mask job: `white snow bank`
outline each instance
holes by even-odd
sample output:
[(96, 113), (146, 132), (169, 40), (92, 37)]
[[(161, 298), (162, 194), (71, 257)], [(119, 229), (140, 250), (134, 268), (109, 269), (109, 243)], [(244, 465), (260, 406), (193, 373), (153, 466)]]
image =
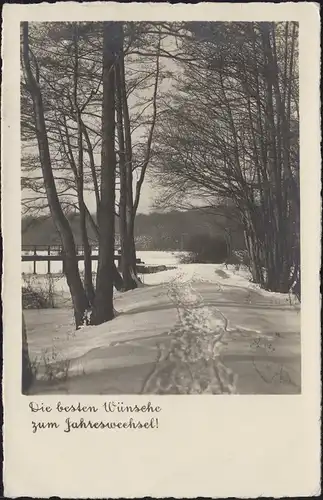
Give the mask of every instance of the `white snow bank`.
[[(25, 315), (31, 359), (37, 357), (41, 360), (45, 351), (49, 360), (52, 352), (59, 353), (60, 360), (70, 360), (69, 378), (63, 388), (72, 387), (71, 392), (103, 393), (136, 392), (143, 384), (144, 378), (156, 361), (159, 345), (164, 345), (186, 332), (203, 338), (204, 333), (212, 336), (218, 332), (223, 338), (223, 358), (233, 372), (239, 373), (239, 393), (283, 393), (298, 392), (300, 385), (300, 325), (299, 308), (291, 306), (286, 295), (267, 292), (249, 282), (248, 271), (235, 271), (233, 266), (206, 264), (179, 264), (176, 269), (144, 276), (146, 286), (115, 296), (115, 305), (118, 315), (114, 320), (95, 327), (88, 326), (74, 331), (71, 309), (26, 310)], [(268, 370), (263, 365), (271, 364), (270, 374), (265, 373), (264, 378), (276, 377), (279, 370), (288, 366), (288, 377), (296, 381), (273, 386), (255, 372), (254, 359), (258, 360), (257, 370)], [(78, 383), (72, 375), (82, 375)], [(111, 370), (120, 370), (114, 376)], [(57, 283), (63, 285), (59, 278)]]
[(188, 281), (195, 282), (204, 282), (216, 284), (218, 286), (228, 286), (242, 288), (246, 288), (252, 291), (256, 291), (263, 296), (283, 303), (287, 302), (293, 305), (298, 304), (298, 299), (290, 294), (266, 291), (257, 284), (251, 282), (251, 272), (245, 267), (241, 267), (237, 271), (233, 265), (217, 264), (178, 264), (175, 269), (170, 270), (144, 276), (144, 283), (150, 285), (154, 285), (163, 283), (167, 283), (180, 280), (184, 282)]
[(273, 300), (273, 294), (259, 290), (250, 290), (248, 279), (231, 272), (218, 265), (207, 265), (193, 264), (182, 265), (177, 269), (150, 275), (151, 282), (155, 281), (156, 286), (149, 286), (124, 293), (116, 297), (114, 305), (119, 314), (113, 321), (97, 326), (87, 326), (75, 332), (71, 322), (60, 325), (56, 310), (36, 311), (26, 311), (26, 321), (35, 322), (35, 316), (39, 326), (33, 331), (29, 328), (31, 353), (39, 356), (44, 348), (49, 348), (54, 344), (68, 359), (81, 357), (94, 350), (98, 350), (126, 342), (140, 341), (156, 338), (161, 335), (167, 335), (178, 319), (178, 313), (172, 292), (173, 282), (175, 288), (182, 289), (181, 297), (188, 304), (192, 298), (192, 306), (200, 308), (205, 318), (210, 308), (211, 328), (217, 329), (217, 325), (223, 325), (223, 319), (226, 318), (228, 332), (239, 329), (259, 334), (268, 334), (275, 331), (295, 332), (299, 331), (299, 312), (285, 301)]
[[(151, 274), (145, 274), (139, 275), (144, 285), (158, 285), (162, 284), (166, 285), (174, 281), (211, 283), (218, 287), (228, 287), (226, 286), (241, 288), (256, 292), (262, 296), (283, 304), (287, 303), (291, 305), (298, 306), (298, 301), (296, 297), (290, 294), (275, 293), (261, 289), (259, 285), (255, 284), (250, 281), (251, 277), (249, 270), (243, 266), (237, 271), (233, 265), (217, 264), (178, 264), (181, 252), (144, 252), (138, 252), (138, 256), (148, 265), (156, 265), (163, 264), (175, 267), (169, 270)], [(22, 276), (22, 285), (25, 286), (29, 283), (34, 289), (48, 290), (50, 285), (57, 298), (62, 298), (66, 301), (69, 297), (69, 289), (64, 275), (36, 275), (26, 274)], [(120, 295), (116, 290), (115, 297)]]

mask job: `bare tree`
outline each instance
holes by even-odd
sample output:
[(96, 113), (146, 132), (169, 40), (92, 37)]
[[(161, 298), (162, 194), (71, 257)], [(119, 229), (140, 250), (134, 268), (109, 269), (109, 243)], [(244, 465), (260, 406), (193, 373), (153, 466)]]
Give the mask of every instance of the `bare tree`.
[(29, 43), (29, 35), (28, 22), (23, 22), (23, 59), (28, 89), (32, 99), (33, 107), (33, 115), (38, 145), (39, 155), (45, 189), (49, 207), (52, 217), (62, 242), (64, 254), (65, 270), (68, 285), (70, 289), (73, 302), (76, 328), (82, 323), (85, 311), (89, 308), (89, 303), (81, 281), (79, 272), (74, 239), (70, 226), (59, 202), (55, 181), (53, 174), (45, 119), (42, 95), (39, 79), (39, 68), (36, 58), (33, 58), (34, 68), (34, 73), (31, 65)]
[(96, 286), (96, 292), (92, 315), (92, 324), (98, 324), (110, 320), (114, 317), (113, 300), (113, 282), (115, 214), (115, 183), (116, 163), (115, 140), (115, 68), (117, 57), (119, 56), (121, 47), (120, 24), (112, 22), (105, 22), (103, 29), (103, 94), (102, 117), (102, 149), (101, 172), (101, 195), (98, 224), (99, 230), (99, 255)]
[[(52, 168), (60, 203), (65, 213), (71, 210), (79, 212), (80, 231), (84, 252), (84, 283), (89, 302), (93, 304), (94, 294), (91, 269), (91, 252), (88, 235), (88, 225), (95, 226), (95, 234), (98, 234), (97, 227), (86, 205), (84, 197), (85, 193), (93, 190), (98, 211), (100, 200), (99, 186), (100, 180), (100, 170), (95, 161), (101, 145), (101, 132), (98, 122), (100, 121), (98, 113), (102, 102), (102, 62), (99, 55), (102, 50), (102, 27), (100, 23), (48, 23), (33, 28), (33, 52), (39, 62), (39, 71), (42, 84), (42, 93), (45, 100), (45, 110), (48, 140), (52, 161)], [(34, 214), (37, 204), (40, 210), (48, 207), (46, 193), (43, 186), (43, 179), (39, 171), (39, 160), (32, 147), (35, 130), (30, 124), (31, 108), (25, 88), (22, 84), (22, 127), (25, 149), (23, 156), (23, 186), (33, 192), (30, 198), (24, 197), (25, 212), (32, 210)], [(122, 278), (114, 265), (115, 286), (118, 290), (122, 288)], [(55, 41), (55, 53), (51, 49)]]
[[(125, 62), (125, 47), (133, 45), (133, 40), (126, 42), (123, 32), (123, 49), (118, 62), (116, 78), (117, 78), (117, 123), (119, 150), (120, 191), (119, 212), (119, 222), (121, 242), (122, 271), (125, 281), (125, 289), (135, 288), (138, 284), (138, 279), (136, 273), (136, 255), (134, 233), (135, 218), (140, 200), (141, 191), (149, 162), (151, 158), (153, 138), (157, 114), (157, 95), (160, 78), (160, 36), (157, 31), (157, 55), (153, 57), (156, 61), (153, 67), (149, 67), (146, 71), (139, 72), (141, 77), (127, 80)], [(131, 107), (129, 101), (134, 90), (148, 89), (152, 86), (152, 98), (144, 98), (143, 102), (137, 103), (137, 107), (141, 108), (136, 117), (131, 115)], [(133, 134), (140, 127), (144, 128), (143, 137), (139, 147), (134, 153)], [(147, 116), (147, 109), (152, 108), (151, 116)], [(143, 43), (142, 39), (136, 37), (136, 43)], [(136, 65), (140, 64), (138, 57), (134, 60)], [(134, 183), (134, 171), (138, 177)], [(154, 80), (151, 85), (152, 75)], [(136, 31), (130, 31), (131, 35)]]
[(127, 174), (127, 162), (125, 148), (125, 144), (123, 120), (123, 106), (122, 99), (120, 66), (121, 62), (119, 60), (116, 70), (116, 91), (117, 113), (117, 128), (119, 152), (119, 168), (120, 186), (119, 209), (119, 226), (121, 249), (121, 267), (125, 290), (136, 288), (136, 283), (133, 277), (131, 248), (131, 242), (129, 236), (129, 228), (127, 214), (127, 209), (129, 201), (129, 196), (127, 196), (128, 188), (129, 188)]

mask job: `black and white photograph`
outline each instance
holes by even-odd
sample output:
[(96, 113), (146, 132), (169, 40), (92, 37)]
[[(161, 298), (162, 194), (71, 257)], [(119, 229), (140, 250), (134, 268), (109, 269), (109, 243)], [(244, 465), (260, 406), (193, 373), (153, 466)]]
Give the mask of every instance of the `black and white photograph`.
[(238, 498), (319, 496), (320, 490), (320, 255), (321, 251), (320, 100), (320, 15), (318, 5), (309, 2), (213, 3), (190, 4), (94, 2), (7, 4), (3, 8), (1, 115), (1, 235), (3, 243), (3, 323), (4, 491), (6, 497), (63, 498)]
[(22, 392), (30, 394), (295, 394), (301, 393), (301, 357), (300, 312), (301, 303), (299, 133), (299, 22), (101, 22), (21, 22), (21, 257), (22, 263), (23, 365)]

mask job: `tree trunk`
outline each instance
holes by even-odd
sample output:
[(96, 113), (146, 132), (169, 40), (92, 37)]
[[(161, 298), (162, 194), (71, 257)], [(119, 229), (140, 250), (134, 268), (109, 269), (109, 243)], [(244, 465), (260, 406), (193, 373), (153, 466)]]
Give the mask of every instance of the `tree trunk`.
[[(86, 212), (84, 198), (84, 180), (83, 157), (83, 142), (81, 112), (77, 108), (77, 118), (78, 140), (78, 170), (76, 174), (76, 180), (80, 218), (80, 229), (83, 247), (84, 257), (84, 286), (87, 297), (91, 306), (93, 303), (95, 294), (93, 285), (92, 274), (92, 269), (91, 250), (88, 238), (86, 222)], [(76, 97), (75, 102), (76, 104)]]
[[(113, 265), (113, 284), (117, 291), (122, 291), (124, 290), (124, 286), (123, 279), (118, 270), (114, 262)], [(94, 231), (99, 241), (99, 231), (98, 227), (93, 219), (93, 218), (86, 206), (86, 213), (88, 217)]]
[(74, 239), (69, 223), (65, 216), (59, 201), (52, 169), (49, 148), (43, 105), (42, 97), (37, 76), (38, 68), (36, 68), (36, 79), (30, 67), (29, 50), (28, 23), (24, 21), (23, 26), (23, 56), (26, 73), (28, 88), (32, 97), (35, 124), (39, 153), (40, 161), (48, 203), (53, 220), (61, 239), (64, 253), (64, 266), (67, 282), (70, 290), (73, 303), (76, 329), (82, 324), (85, 312), (89, 307), (89, 303), (83, 287), (79, 272)]
[[(77, 143), (78, 155), (77, 168), (75, 164), (74, 172), (77, 189), (77, 193), (79, 205), (80, 221), (80, 229), (83, 247), (84, 257), (84, 287), (90, 305), (92, 305), (94, 300), (94, 290), (92, 278), (92, 271), (91, 250), (88, 238), (86, 222), (86, 215), (84, 197), (84, 166), (83, 143), (83, 130), (82, 113), (78, 101), (79, 66), (79, 55), (78, 46), (79, 40), (78, 23), (75, 23), (73, 32), (74, 48), (74, 66), (73, 97), (77, 127)], [(71, 148), (71, 157), (73, 162), (73, 154)]]
[[(87, 209), (84, 199), (83, 151), (82, 124), (81, 114), (78, 109), (77, 109), (76, 116), (78, 135), (78, 166), (75, 160), (66, 120), (64, 116), (64, 126), (67, 145), (67, 149), (65, 152), (74, 175), (75, 182), (77, 193), (80, 218), (80, 230), (84, 253), (84, 285), (86, 294), (90, 305), (93, 305), (94, 295), (95, 295), (92, 278), (92, 272), (91, 249), (89, 243), (87, 231), (86, 220)], [(75, 89), (75, 107), (77, 108), (76, 91)], [(64, 138), (61, 133), (61, 140), (64, 145)]]
[(31, 364), (29, 356), (28, 343), (24, 316), (22, 313), (22, 393), (27, 394), (33, 380), (33, 376)]
[(93, 285), (92, 274), (92, 268), (91, 249), (88, 238), (86, 224), (86, 214), (85, 212), (83, 196), (79, 199), (80, 211), (80, 228), (83, 247), (84, 257), (84, 285), (85, 291), (89, 302), (91, 306), (94, 301), (95, 293)]
[(121, 249), (121, 268), (124, 284), (124, 290), (128, 290), (136, 288), (137, 285), (132, 276), (133, 261), (132, 254), (132, 248), (131, 244), (133, 237), (129, 231), (130, 228), (128, 223), (127, 214), (127, 191), (129, 188), (127, 181), (127, 173), (123, 125), (122, 98), (120, 71), (120, 64), (118, 64), (116, 68), (116, 89), (117, 121), (117, 125), (119, 149), (119, 164), (120, 186), (119, 213), (119, 225)]
[(133, 192), (133, 175), (132, 170), (133, 166), (132, 159), (132, 149), (131, 130), (129, 112), (126, 91), (125, 73), (124, 62), (124, 58), (120, 56), (120, 78), (121, 90), (122, 106), (124, 125), (125, 153), (126, 179), (126, 212), (128, 253), (129, 257), (130, 271), (131, 276), (137, 285), (139, 284), (136, 271), (136, 254), (134, 236), (134, 219), (135, 215), (134, 211)]
[(102, 148), (101, 171), (101, 196), (98, 225), (99, 229), (99, 254), (96, 287), (96, 293), (91, 321), (95, 324), (100, 324), (114, 318), (113, 299), (114, 257), (115, 219), (115, 177), (116, 165), (115, 142), (115, 65), (120, 49), (120, 31), (118, 23), (112, 22), (104, 22), (103, 33), (103, 95), (102, 118)]
[(98, 219), (98, 214), (100, 202), (100, 197), (98, 181), (96, 171), (94, 157), (93, 149), (88, 132), (87, 128), (84, 123), (82, 119), (81, 121), (82, 129), (87, 146), (87, 150), (89, 158), (92, 178), (96, 202), (96, 215)]
[(134, 231), (135, 217), (135, 213), (132, 213), (131, 218), (129, 215), (128, 223), (129, 245), (129, 257), (131, 265), (131, 269), (133, 270), (133, 275), (135, 278), (138, 285), (139, 278), (137, 277), (136, 266), (136, 255), (135, 240)]

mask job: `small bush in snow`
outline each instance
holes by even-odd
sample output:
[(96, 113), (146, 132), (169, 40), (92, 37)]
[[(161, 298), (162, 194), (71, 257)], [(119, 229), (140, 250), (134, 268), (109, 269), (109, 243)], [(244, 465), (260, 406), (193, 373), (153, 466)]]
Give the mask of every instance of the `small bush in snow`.
[(293, 286), (292, 289), (292, 293), (295, 295), (299, 302), (301, 302), (301, 284), (299, 278)]
[(209, 234), (196, 234), (187, 241), (185, 250), (189, 252), (189, 256), (185, 259), (192, 263), (224, 263), (228, 255), (228, 251), (226, 241), (222, 238), (210, 236)]
[(35, 380), (37, 379), (40, 363), (39, 359), (40, 358), (36, 357), (32, 360), (31, 359), (30, 366), (31, 364), (32, 379)]
[(250, 264), (250, 259), (246, 250), (240, 250), (236, 251), (234, 250), (231, 255), (226, 258), (225, 263), (226, 266), (231, 265), (235, 266), (236, 271), (237, 271), (241, 268), (240, 267), (244, 266), (249, 268)]
[(22, 287), (22, 305), (23, 309), (40, 309), (53, 308), (55, 307), (54, 294), (54, 281), (51, 275), (46, 275), (46, 278), (39, 282), (39, 278), (31, 276), (24, 275), (23, 277), (24, 283)]
[(42, 352), (42, 359), (45, 373), (44, 374), (44, 379), (50, 382), (54, 382), (60, 380), (66, 380), (68, 377), (70, 365), (70, 360), (63, 358), (54, 345), (50, 351), (46, 350)]
[(179, 260), (181, 264), (187, 264), (196, 263), (196, 260), (197, 258), (195, 254), (191, 252), (187, 252), (180, 255)]

